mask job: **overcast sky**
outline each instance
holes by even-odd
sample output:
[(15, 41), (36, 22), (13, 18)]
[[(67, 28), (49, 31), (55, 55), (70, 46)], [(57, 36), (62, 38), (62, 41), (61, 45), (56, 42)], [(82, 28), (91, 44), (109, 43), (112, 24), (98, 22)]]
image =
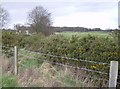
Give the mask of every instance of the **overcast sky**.
[(73, 27), (80, 26), (78, 27), (96, 28), (100, 28), (104, 29), (113, 28), (118, 28), (118, 0), (88, 0), (85, 1), (81, 0), (71, 0), (67, 1), (63, 0), (38, 0), (40, 1), (34, 0), (21, 0), (21, 2), (19, 2), (16, 0), (5, 0), (1, 2), (3, 8), (9, 11), (10, 15), (10, 22), (9, 27), (13, 27), (15, 23), (16, 24), (26, 24), (27, 20), (27, 16), (28, 12), (34, 8), (35, 6), (39, 6), (39, 5), (44, 7), (44, 8), (48, 10), (48, 12), (52, 13), (51, 17), (53, 22), (53, 26), (66, 26)]

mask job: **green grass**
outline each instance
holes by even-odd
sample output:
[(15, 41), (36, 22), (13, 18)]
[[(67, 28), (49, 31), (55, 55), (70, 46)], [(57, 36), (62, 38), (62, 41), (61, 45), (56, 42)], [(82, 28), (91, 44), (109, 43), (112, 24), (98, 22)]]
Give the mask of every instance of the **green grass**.
[(23, 50), (19, 50), (19, 54), (21, 54), (21, 53), (25, 55), (20, 55), (18, 56), (20, 61), (22, 62), (19, 64), (19, 67), (23, 68), (27, 68), (40, 67), (42, 65), (43, 61), (42, 58), (40, 61), (40, 55), (39, 55), (35, 53), (30, 52)]
[[(36, 67), (39, 68), (40, 68), (43, 62), (41, 62), (35, 59), (33, 60), (32, 56), (33, 57), (35, 57), (34, 53), (25, 52), (24, 50), (20, 51), (20, 52), (25, 54), (26, 55), (30, 56), (32, 58), (27, 60), (24, 56), (21, 56), (20, 59), (24, 59), (23, 58), (25, 59), (23, 60), (22, 61), (19, 66), (23, 69), (27, 69), (25, 68), (29, 69), (31, 68), (31, 69)], [(64, 70), (62, 74), (63, 75), (59, 75), (57, 74), (53, 77), (56, 77), (56, 81), (58, 81), (58, 80), (62, 82), (64, 85), (62, 86), (71, 87), (75, 87), (76, 85), (76, 78), (75, 80), (72, 76), (64, 74)], [(51, 72), (48, 72), (46, 76), (45, 75), (43, 71), (43, 76), (44, 74), (45, 78), (44, 83), (46, 80), (46, 83), (50, 84), (50, 82), (47, 82), (53, 80), (52, 77), (51, 73), (50, 75)], [(56, 72), (62, 73), (60, 71), (61, 69), (58, 71)], [(43, 68), (41, 71), (44, 70)], [(50, 71), (52, 70), (48, 70)], [(69, 74), (68, 72), (67, 74)]]
[(17, 85), (17, 81), (15, 76), (9, 75), (2, 75), (2, 78), (0, 76), (0, 80), (1, 78), (2, 80), (2, 87), (16, 87)]
[(38, 67), (43, 63), (38, 60), (24, 60), (24, 62), (23, 60), (19, 66), (23, 68), (29, 68)]
[(66, 37), (72, 37), (72, 35), (76, 35), (82, 37), (89, 35), (87, 34), (97, 36), (102, 36), (107, 37), (108, 36), (109, 37), (110, 36), (110, 32), (102, 32), (95, 31), (91, 32), (62, 32), (57, 34), (61, 34)]
[[(0, 68), (0, 88), (5, 87), (17, 87), (18, 83), (17, 85), (17, 80), (16, 76), (13, 75), (8, 73), (3, 73), (1, 66)], [(1, 65), (4, 67), (6, 66)], [(6, 63), (5, 62), (5, 64), (6, 64)]]
[(65, 76), (67, 77), (64, 77), (63, 81), (67, 87), (75, 87), (76, 85), (76, 80), (74, 79), (70, 76)]

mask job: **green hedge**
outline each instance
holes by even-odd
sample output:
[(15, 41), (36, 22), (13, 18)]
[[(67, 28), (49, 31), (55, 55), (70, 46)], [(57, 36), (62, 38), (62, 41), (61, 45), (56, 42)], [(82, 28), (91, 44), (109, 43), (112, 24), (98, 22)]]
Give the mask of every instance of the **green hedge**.
[(73, 36), (71, 39), (67, 39), (65, 38), (61, 35), (55, 35), (50, 37), (49, 37), (41, 41), (41, 47), (42, 45), (41, 49), (43, 52), (52, 54), (64, 56), (76, 58), (81, 58), (83, 59), (96, 61), (101, 62), (109, 62), (111, 60), (118, 60), (118, 55), (117, 48), (118, 50), (117, 42), (110, 38), (106, 37), (100, 37), (88, 35), (88, 36), (81, 38), (77, 36)]
[[(118, 45), (114, 38), (110, 37), (106, 37), (94, 36), (88, 35), (82, 38), (78, 36), (73, 35), (72, 38), (68, 39), (61, 35), (52, 35), (54, 36), (47, 37), (47, 38), (42, 40), (41, 43), (41, 51), (45, 53), (61, 56), (66, 56), (71, 58), (75, 58), (85, 60), (87, 60), (99, 62), (110, 63), (110, 61), (115, 60), (116, 60), (120, 62), (120, 60), (118, 60)], [(67, 63), (73, 66), (79, 66), (86, 67), (91, 69), (98, 70), (102, 71), (102, 70), (107, 72), (109, 71), (109, 67), (105, 65), (101, 65), (92, 63), (88, 63), (76, 61), (70, 60), (68, 61), (64, 59), (60, 58), (58, 58), (46, 57), (46, 59), (52, 60), (54, 62)]]
[[(14, 33), (9, 33), (9, 32), (7, 33), (3, 33), (3, 45), (7, 46), (9, 43), (9, 47), (10, 46), (18, 45), (20, 47), (24, 47), (29, 50), (44, 52), (44, 53), (56, 55), (61, 56), (65, 56), (67, 57), (80, 59), (85, 60), (89, 60), (99, 62), (103, 62), (110, 63), (111, 60), (117, 60), (120, 62), (118, 54), (118, 46), (117, 37), (115, 34), (107, 37), (106, 35), (105, 37), (92, 35), (87, 35), (83, 37), (81, 37), (74, 35), (70, 38), (66, 38), (65, 36), (61, 35), (53, 35), (46, 37), (42, 34), (38, 34), (30, 36), (28, 36), (18, 35)], [(61, 58), (57, 58), (47, 57), (47, 59), (54, 61), (60, 62), (62, 63), (66, 63), (66, 62), (72, 65), (78, 66), (80, 62), (80, 67), (81, 66), (86, 66), (87, 64), (89, 68), (96, 69), (97, 71), (97, 68), (101, 69), (104, 67), (105, 69), (105, 66), (101, 65), (92, 64), (88, 63), (85, 63), (71, 60), (67, 61), (67, 60)]]
[(2, 43), (3, 47), (2, 48), (2, 52), (6, 54), (7, 56), (8, 57), (13, 56), (13, 50), (14, 46), (15, 46), (19, 47), (17, 48), (24, 47), (23, 39), (27, 37), (27, 35), (21, 34), (16, 34), (15, 32), (3, 31), (2, 32)]

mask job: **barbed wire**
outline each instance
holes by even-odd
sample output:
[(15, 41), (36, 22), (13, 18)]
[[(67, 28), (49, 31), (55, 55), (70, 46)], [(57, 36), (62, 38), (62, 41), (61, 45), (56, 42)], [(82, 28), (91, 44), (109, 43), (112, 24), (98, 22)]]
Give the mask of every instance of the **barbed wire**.
[[(85, 70), (80, 68), (67, 65), (55, 62), (53, 62), (46, 60), (39, 60), (39, 61), (51, 63), (55, 63), (56, 65), (60, 65), (66, 67), (64, 66), (71, 68), (76, 69), (76, 68), (80, 70)], [(78, 77), (80, 78), (81, 77), (85, 77), (90, 79), (94, 78), (94, 80), (97, 80), (102, 81), (103, 80), (108, 82), (108, 80), (107, 79), (99, 78), (99, 79), (95, 77), (88, 75), (87, 76), (85, 75), (79, 74)], [(98, 74), (98, 72), (99, 71), (90, 70), (92, 69), (88, 69), (84, 71), (97, 72)], [(27, 56), (23, 54), (19, 54), (21, 55), (28, 58), (29, 57), (35, 59), (35, 57), (33, 57)], [(108, 73), (100, 72), (99, 73), (101, 74), (106, 74)], [(37, 60), (38, 60), (38, 59), (37, 58)]]
[[(35, 57), (28, 56), (23, 54), (18, 54), (18, 56), (23, 56), (27, 58), (35, 59)], [(19, 61), (19, 58), (18, 59)]]
[(90, 69), (84, 68), (74, 67), (72, 66), (60, 63), (47, 61), (47, 62), (52, 63), (59, 65), (66, 66), (67, 67), (76, 69), (77, 68), (78, 70), (82, 70), (90, 72), (96, 72), (94, 73), (104, 74), (108, 75), (108, 73), (103, 72)]
[[(107, 64), (109, 63), (104, 63), (92, 61), (84, 60), (72, 58), (65, 57), (52, 55), (50, 54), (41, 53), (37, 52), (30, 51), (23, 49), (19, 49), (22, 50), (29, 52), (40, 54), (54, 57), (58, 57), (66, 59), (76, 60), (77, 61), (81, 61), (93, 63), (103, 64)], [(93, 70), (85, 68), (80, 68), (78, 66), (77, 69), (89, 71), (98, 73), (103, 74), (107, 74), (109, 73), (104, 73), (100, 71)], [(69, 67), (75, 68), (77, 67), (69, 66), (71, 65), (66, 65), (59, 63), (54, 62), (55, 64)], [(21, 54), (24, 56), (27, 56), (23, 54)], [(30, 58), (30, 56), (27, 57)], [(35, 58), (34, 56), (33, 59)]]
[[(48, 61), (47, 59), (44, 59), (45, 61), (53, 64), (53, 63), (57, 65), (66, 66), (70, 68), (72, 68), (76, 69), (76, 68), (80, 70), (88, 71), (89, 72), (93, 72), (101, 74), (105, 74), (108, 75), (108, 73), (103, 72), (90, 69), (84, 68), (75, 67), (68, 65), (60, 63)], [(19, 54), (21, 55), (25, 56), (23, 57), (32, 58), (29, 56), (23, 54)], [(34, 60), (35, 58), (36, 57), (32, 57)], [(41, 59), (36, 59), (39, 60)]]
[[(71, 58), (60, 56), (53, 55), (51, 54), (47, 54), (40, 52), (31, 51), (23, 49), (19, 49), (22, 50), (32, 53), (39, 54), (41, 54), (47, 56), (61, 58), (66, 59), (70, 60), (68, 59), (72, 60), (86, 62), (98, 64), (109, 65), (111, 64), (108, 63), (98, 62), (85, 60), (73, 58)], [(57, 65), (65, 66), (71, 68), (76, 69), (76, 68), (80, 70), (84, 70), (90, 72), (95, 72), (96, 73), (108, 75), (108, 73), (103, 72), (90, 69), (84, 68), (75, 67), (68, 65), (60, 63), (48, 61), (47, 59), (43, 61), (45, 61), (51, 63), (53, 63)], [(31, 57), (31, 55), (28, 56), (24, 54), (18, 53), (19, 57), (21, 55), (28, 58), (36, 59), (37, 58), (35, 57)], [(119, 74), (117, 79), (120, 79), (120, 75)], [(119, 86), (120, 84), (119, 82), (118, 82), (117, 83)], [(0, 46), (0, 47), (4, 47), (6, 46)], [(90, 78), (94, 78), (92, 77), (88, 76)], [(96, 78), (94, 79), (98, 80), (98, 78)], [(7, 48), (11, 48), (9, 47), (5, 47)], [(42, 61), (44, 60), (39, 60), (41, 61)], [(104, 79), (99, 79), (102, 80)], [(14, 46), (10, 46), (12, 47)], [(108, 81), (107, 79), (106, 81)], [(38, 60), (40, 59), (37, 59)], [(82, 75), (81, 74), (81, 76), (82, 76)], [(84, 75), (83, 74), (83, 76), (84, 76)]]
[[(97, 64), (109, 65), (109, 63), (98, 62), (85, 60), (72, 58), (65, 57), (59, 56), (48, 54), (47, 54), (40, 52), (29, 51), (24, 49), (22, 49), (22, 50), (34, 53), (41, 54), (47, 56), (53, 57), (62, 58), (64, 59), (77, 61), (86, 62)], [(20, 50), (21, 50), (21, 49), (20, 48)]]
[[(87, 79), (91, 81), (92, 80), (92, 81), (100, 81), (100, 83), (102, 83), (106, 81), (107, 84), (109, 81), (108, 79), (104, 79), (103, 77), (101, 78), (101, 75), (99, 77), (97, 77), (95, 75), (89, 75), (87, 74), (87, 76), (82, 74), (77, 74), (79, 76), (77, 77), (79, 81), (79, 79)], [(41, 60), (39, 59), (39, 61), (45, 62), (44, 61), (49, 63), (55, 63), (56, 65), (61, 65), (62, 67), (66, 66), (66, 67), (73, 68), (73, 69), (76, 69), (76, 68), (79, 69), (80, 71), (81, 69), (84, 70), (84, 69), (81, 68), (78, 68), (78, 67), (73, 67), (73, 66), (65, 65), (66, 64), (56, 63), (56, 62), (52, 62), (47, 60)], [(32, 56), (31, 54), (30, 56), (24, 54), (19, 54), (25, 57), (26, 56), (28, 58), (29, 57), (29, 58), (32, 58), (35, 59), (35, 57), (30, 57), (30, 56)], [(98, 73), (98, 71), (90, 70), (90, 69), (88, 69), (84, 71), (88, 71), (88, 72), (97, 72)], [(73, 72), (73, 76), (75, 76), (76, 73), (75, 72)], [(99, 73), (101, 73), (101, 74), (107, 74), (102, 72), (99, 72)], [(38, 60), (38, 59), (37, 59)], [(74, 77), (73, 77), (74, 78)]]
[[(42, 53), (44, 52), (39, 52), (31, 51), (23, 49), (19, 49), (22, 50), (34, 53), (41, 54), (47, 56), (53, 57), (62, 58), (64, 59), (77, 61), (86, 62), (97, 64), (110, 65), (109, 63), (98, 62), (85, 60), (73, 58), (63, 57), (64, 56), (59, 56), (48, 54)], [(7, 47), (5, 46), (1, 46), (7, 48), (13, 47), (15, 46), (11, 46)]]

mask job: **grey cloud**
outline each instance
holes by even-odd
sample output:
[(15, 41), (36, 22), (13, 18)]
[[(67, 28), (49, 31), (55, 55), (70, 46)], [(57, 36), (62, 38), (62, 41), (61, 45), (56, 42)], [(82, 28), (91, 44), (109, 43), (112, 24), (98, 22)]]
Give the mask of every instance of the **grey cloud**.
[(9, 9), (25, 10), (30, 10), (35, 7), (35, 6), (40, 5), (52, 12), (56, 14), (57, 15), (69, 14), (69, 13), (66, 8), (70, 8), (68, 7), (71, 6), (77, 9), (74, 11), (78, 12), (82, 11), (83, 12), (89, 11), (90, 12), (97, 12), (102, 11), (106, 9), (110, 9), (115, 7), (117, 4), (116, 2), (112, 3), (114, 2), (59, 2), (55, 1), (57, 2), (45, 2), (47, 3), (43, 2), (11, 2), (3, 3), (3, 6)]
[[(24, 20), (26, 19), (27, 13), (28, 12), (36, 6), (40, 5), (42, 6), (50, 12), (52, 13), (52, 17), (55, 18), (55, 17), (69, 15), (73, 13), (82, 12), (100, 12), (104, 10), (109, 10), (117, 6), (118, 3), (116, 2), (68, 2), (58, 1), (60, 2), (54, 1), (56, 2), (6, 2), (2, 3), (2, 6), (9, 11), (10, 11), (10, 13), (12, 17), (11, 19), (15, 19), (12, 21), (16, 21), (16, 22), (23, 19)], [(75, 8), (74, 10), (70, 10), (72, 6), (74, 8)]]
[(86, 2), (84, 3), (78, 3), (77, 2), (76, 7), (80, 7), (78, 9), (78, 11), (82, 11), (87, 12), (85, 11), (93, 12), (97, 12), (110, 9), (116, 7), (117, 6), (117, 2), (112, 3), (114, 2)]

